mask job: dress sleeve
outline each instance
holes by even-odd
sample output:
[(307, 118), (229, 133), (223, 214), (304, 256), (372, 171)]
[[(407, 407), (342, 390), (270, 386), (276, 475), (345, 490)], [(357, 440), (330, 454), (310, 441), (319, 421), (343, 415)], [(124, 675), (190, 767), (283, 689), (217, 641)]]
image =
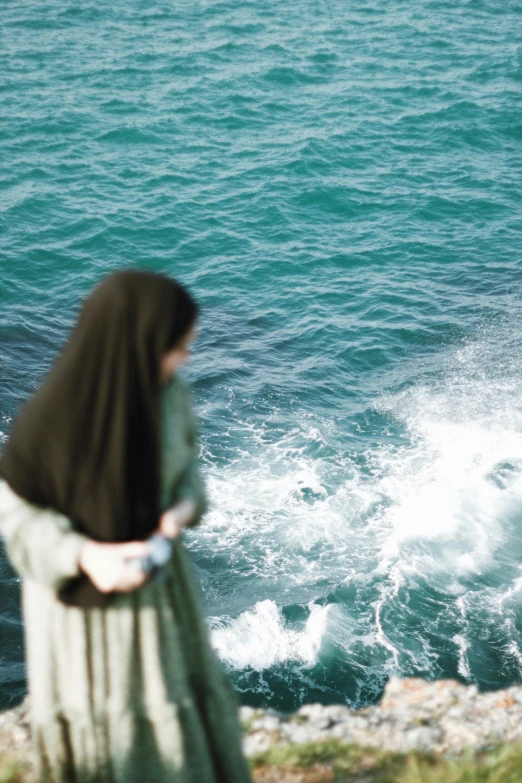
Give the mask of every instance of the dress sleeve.
[(184, 499), (192, 499), (196, 505), (195, 517), (189, 527), (197, 525), (208, 508), (204, 482), (199, 469), (198, 460), (198, 425), (193, 410), (190, 392), (187, 386), (183, 386), (184, 417), (185, 423), (185, 435), (189, 449), (190, 458), (186, 467), (176, 483), (173, 494), (173, 503), (179, 502)]
[(187, 526), (191, 527), (197, 525), (208, 508), (204, 484), (196, 460), (192, 460), (187, 467), (176, 487), (175, 502), (178, 502), (184, 499), (190, 499), (194, 501), (196, 505), (195, 515), (192, 522)]
[(34, 506), (18, 496), (5, 481), (0, 481), (0, 532), (4, 539), (8, 556), (13, 566), (22, 577), (29, 578), (58, 591), (72, 578), (76, 577), (80, 574), (79, 559), (81, 549), (88, 538), (75, 531), (71, 522), (67, 517), (53, 510)]

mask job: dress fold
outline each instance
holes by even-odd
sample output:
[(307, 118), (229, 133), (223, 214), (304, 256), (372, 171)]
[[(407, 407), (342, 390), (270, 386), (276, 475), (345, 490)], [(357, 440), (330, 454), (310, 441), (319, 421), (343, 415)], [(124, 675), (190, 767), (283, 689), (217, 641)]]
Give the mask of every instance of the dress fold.
[[(37, 774), (50, 783), (250, 783), (250, 774), (241, 749), (241, 735), (234, 692), (209, 640), (199, 591), (182, 535), (174, 542), (172, 558), (159, 576), (132, 593), (114, 595), (108, 606), (85, 608), (63, 604), (56, 595), (64, 580), (78, 576), (78, 560), (82, 538), (71, 521), (50, 509), (38, 509), (15, 495), (5, 483), (0, 485), (0, 531), (4, 535), (8, 555), (23, 578), (23, 603), (28, 679), (31, 696), (33, 743)], [(196, 501), (198, 520), (205, 508), (204, 488), (196, 463), (195, 426), (188, 389), (178, 377), (162, 393), (162, 507), (182, 497), (191, 497)], [(51, 547), (59, 546), (63, 556), (54, 561)]]

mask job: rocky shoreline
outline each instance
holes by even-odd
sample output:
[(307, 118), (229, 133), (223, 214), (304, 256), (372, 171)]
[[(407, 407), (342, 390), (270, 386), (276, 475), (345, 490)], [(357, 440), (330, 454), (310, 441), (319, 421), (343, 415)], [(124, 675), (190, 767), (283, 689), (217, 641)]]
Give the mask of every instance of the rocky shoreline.
[[(306, 745), (334, 740), (344, 744), (402, 753), (417, 751), (457, 757), (464, 752), (484, 753), (502, 744), (522, 744), (522, 685), (494, 692), (479, 693), (475, 686), (465, 686), (451, 680), (429, 682), (419, 679), (392, 679), (387, 684), (380, 704), (356, 711), (340, 705), (325, 706), (318, 704), (305, 705), (289, 716), (271, 711), (242, 707), (240, 713), (245, 730), (244, 744), (246, 754), (253, 759), (271, 749)], [(29, 702), (27, 697), (19, 707), (0, 714), (0, 748), (16, 754), (20, 759), (28, 758), (30, 731), (28, 716)]]
[(501, 744), (522, 744), (522, 686), (514, 686), (504, 690), (480, 694), (475, 686), (465, 686), (451, 680), (430, 682), (412, 678), (407, 679), (391, 678), (387, 684), (380, 704), (356, 711), (343, 706), (304, 705), (293, 715), (284, 715), (245, 707), (241, 707), (241, 717), (246, 729), (245, 750), (248, 756), (253, 757), (276, 745), (297, 745), (332, 740), (363, 747), (374, 747), (386, 751), (406, 753), (414, 750), (448, 756), (458, 756), (464, 752), (478, 753), (490, 750)]

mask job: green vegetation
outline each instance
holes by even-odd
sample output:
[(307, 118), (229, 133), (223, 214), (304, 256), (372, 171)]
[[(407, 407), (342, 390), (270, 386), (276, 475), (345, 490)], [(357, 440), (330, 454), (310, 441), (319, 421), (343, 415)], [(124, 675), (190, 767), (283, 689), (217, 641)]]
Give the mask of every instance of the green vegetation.
[[(414, 752), (406, 754), (386, 752), (371, 748), (361, 748), (335, 740), (298, 746), (275, 747), (257, 756), (252, 761), (254, 783), (522, 783), (522, 746), (504, 746), (478, 756), (468, 756), (453, 760), (441, 758), (433, 754), (425, 754)], [(0, 752), (0, 783), (32, 783), (33, 778), (28, 764), (20, 760), (7, 750)]]
[(32, 780), (29, 765), (7, 751), (0, 751), (0, 783), (30, 783)]
[(362, 748), (333, 740), (300, 746), (275, 747), (253, 759), (254, 780), (258, 783), (277, 781), (281, 783), (367, 783), (522, 783), (522, 746), (505, 746), (477, 756), (468, 756), (455, 760), (445, 759), (435, 755), (415, 752), (406, 754), (385, 752), (371, 748)]

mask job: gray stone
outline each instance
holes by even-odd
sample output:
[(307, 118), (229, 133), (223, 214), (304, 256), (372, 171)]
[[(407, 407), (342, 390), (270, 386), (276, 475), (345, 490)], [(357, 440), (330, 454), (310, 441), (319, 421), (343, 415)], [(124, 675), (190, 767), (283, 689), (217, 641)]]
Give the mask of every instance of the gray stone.
[[(467, 687), (453, 681), (428, 682), (418, 679), (391, 678), (386, 687), (380, 705), (354, 711), (343, 705), (307, 704), (292, 715), (283, 715), (270, 710), (262, 710), (246, 707), (240, 708), (240, 717), (245, 727), (244, 749), (248, 757), (263, 752), (276, 744), (302, 744), (334, 738), (346, 742), (398, 751), (421, 750), (456, 756), (466, 750), (476, 751), (488, 749), (501, 742), (522, 742), (522, 686), (514, 686), (502, 691), (480, 694), (474, 686)], [(0, 714), (0, 736), (5, 744), (20, 749), (28, 748), (29, 740), (28, 699), (20, 707)]]

